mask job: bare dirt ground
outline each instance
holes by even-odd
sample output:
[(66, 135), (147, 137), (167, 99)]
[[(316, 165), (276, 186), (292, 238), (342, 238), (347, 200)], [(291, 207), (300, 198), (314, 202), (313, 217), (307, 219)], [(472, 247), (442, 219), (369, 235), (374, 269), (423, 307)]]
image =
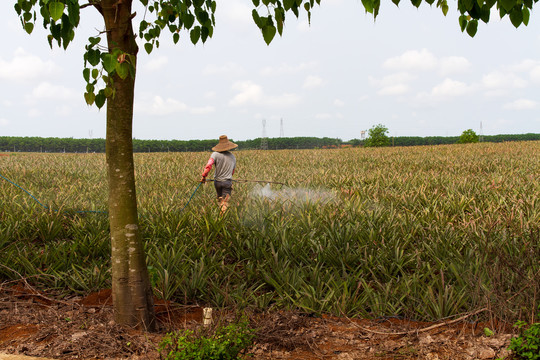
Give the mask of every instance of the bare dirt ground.
[[(300, 360), (331, 359), (347, 360), (354, 359), (424, 359), (435, 360), (439, 359), (466, 360), (511, 357), (507, 349), (511, 336), (511, 328), (500, 324), (472, 323), (467, 316), (438, 323), (426, 323), (390, 318), (367, 320), (328, 317), (316, 317), (298, 313), (275, 312), (249, 314), (251, 326), (257, 329), (255, 345), (248, 350), (251, 359), (259, 360), (274, 359), (296, 359)], [(166, 333), (176, 329), (195, 329), (202, 326), (202, 308), (198, 306), (185, 306), (156, 300), (156, 311), (159, 321), (159, 332), (147, 333), (123, 327), (114, 323), (111, 303), (110, 290), (103, 290), (87, 297), (59, 300), (25, 286), (8, 286), (0, 284), (0, 353), (14, 354), (61, 359), (160, 359), (157, 345)], [(229, 321), (233, 315), (214, 311), (216, 323)], [(495, 330), (495, 334), (489, 337), (484, 334), (485, 326)]]

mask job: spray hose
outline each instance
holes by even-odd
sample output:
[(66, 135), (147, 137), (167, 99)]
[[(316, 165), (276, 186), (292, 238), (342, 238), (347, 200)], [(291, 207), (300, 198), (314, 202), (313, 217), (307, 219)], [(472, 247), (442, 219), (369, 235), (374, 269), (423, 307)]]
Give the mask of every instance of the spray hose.
[[(41, 206), (45, 209), (57, 212), (60, 210), (53, 209), (45, 205), (41, 202), (27, 190), (0, 174), (0, 177), (9, 183), (22, 190)], [(81, 210), (79, 211), (61, 211), (64, 213), (88, 213), (105, 214), (109, 213), (105, 211)], [(187, 207), (193, 198), (202, 183), (199, 183), (195, 190), (191, 195), (188, 201), (180, 211), (181, 213)]]
[[(0, 174), (0, 177), (7, 181), (9, 183), (20, 189), (30, 196), (34, 200), (45, 209), (57, 212), (60, 210), (52, 209), (42, 203), (34, 196), (28, 191), (19, 185)], [(231, 181), (235, 182), (241, 182), (245, 183), (249, 182), (256, 183), (261, 183), (274, 184), (285, 185), (285, 183), (272, 181), (260, 180), (254, 180), (239, 179)], [(74, 212), (62, 211), (65, 213), (86, 213), (109, 214), (105, 211), (79, 210), (81, 211), (72, 211)], [(184, 206), (180, 211), (181, 213), (187, 207), (195, 195), (202, 183), (201, 181), (197, 186), (187, 202)], [(215, 179), (209, 179), (205, 181), (215, 181)]]

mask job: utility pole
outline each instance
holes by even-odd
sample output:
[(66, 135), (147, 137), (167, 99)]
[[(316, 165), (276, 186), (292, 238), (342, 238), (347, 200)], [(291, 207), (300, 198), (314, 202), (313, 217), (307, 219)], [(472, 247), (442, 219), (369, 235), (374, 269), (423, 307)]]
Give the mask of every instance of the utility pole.
[(484, 138), (483, 140), (483, 131), (482, 120), (480, 123), (480, 129), (479, 142), (483, 142)]
[(261, 146), (261, 150), (268, 150), (268, 141), (266, 131), (266, 119), (262, 119), (262, 129)]

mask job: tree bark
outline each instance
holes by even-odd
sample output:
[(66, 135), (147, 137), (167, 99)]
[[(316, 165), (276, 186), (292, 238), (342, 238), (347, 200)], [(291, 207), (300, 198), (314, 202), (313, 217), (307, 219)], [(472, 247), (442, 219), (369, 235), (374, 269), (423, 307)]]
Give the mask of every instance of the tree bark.
[[(132, 131), (135, 77), (129, 75), (123, 80), (115, 73), (113, 80), (114, 95), (107, 99), (106, 153), (109, 189), (109, 213), (112, 254), (112, 291), (115, 319), (117, 323), (152, 331), (155, 327), (152, 290), (149, 279), (143, 243), (138, 224), (137, 203), (134, 170)], [(124, 52), (132, 55), (131, 60), (135, 61), (138, 49), (136, 43), (131, 21), (131, 0), (103, 0), (99, 9), (105, 21), (109, 52), (118, 47)]]

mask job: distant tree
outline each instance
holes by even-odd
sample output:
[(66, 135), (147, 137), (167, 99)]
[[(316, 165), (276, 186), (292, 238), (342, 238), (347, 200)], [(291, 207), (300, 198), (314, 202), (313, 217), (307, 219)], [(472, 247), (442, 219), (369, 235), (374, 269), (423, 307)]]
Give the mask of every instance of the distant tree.
[(461, 135), (458, 141), (458, 143), (464, 144), (465, 143), (475, 143), (479, 141), (479, 137), (478, 136), (472, 129), (467, 129), (469, 130), (465, 130)]
[(349, 145), (350, 144), (353, 146), (358, 146), (362, 144), (362, 141), (360, 139), (354, 138), (349, 141)]
[(388, 128), (381, 124), (377, 125), (368, 130), (368, 137), (365, 141), (364, 146), (369, 147), (381, 147), (390, 145), (390, 138), (387, 136)]

